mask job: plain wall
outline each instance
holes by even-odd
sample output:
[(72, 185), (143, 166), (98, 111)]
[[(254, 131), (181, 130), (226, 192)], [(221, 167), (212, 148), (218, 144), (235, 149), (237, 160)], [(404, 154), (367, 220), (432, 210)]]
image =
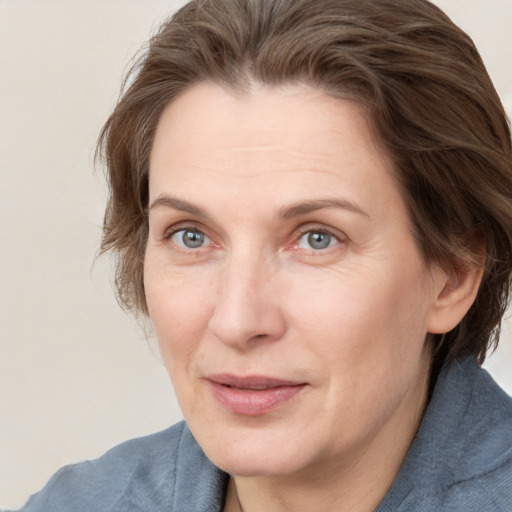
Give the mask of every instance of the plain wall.
[[(0, 506), (19, 507), (29, 494), (39, 489), (60, 465), (98, 456), (110, 447), (126, 439), (162, 429), (181, 418), (165, 369), (160, 362), (154, 341), (147, 342), (134, 320), (120, 311), (111, 288), (111, 266), (108, 258), (102, 258), (91, 268), (99, 242), (106, 191), (101, 174), (93, 171), (92, 159), (96, 137), (116, 99), (124, 67), (148, 35), (171, 10), (183, 2), (156, 0), (91, 0), (84, 2), (65, 0), (0, 0), (0, 217), (2, 280), (0, 295)], [(512, 112), (512, 1), (506, 0), (443, 0), (438, 3), (474, 37), (499, 91)], [(502, 349), (490, 359), (487, 366), (508, 392), (512, 393), (512, 345), (509, 328), (504, 335)]]

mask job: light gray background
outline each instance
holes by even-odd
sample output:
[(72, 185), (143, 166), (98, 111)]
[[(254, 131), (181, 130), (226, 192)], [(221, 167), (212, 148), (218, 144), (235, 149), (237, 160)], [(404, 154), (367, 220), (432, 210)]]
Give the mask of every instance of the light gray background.
[[(110, 284), (110, 262), (104, 257), (91, 267), (99, 242), (105, 193), (101, 172), (93, 173), (92, 156), (97, 133), (116, 100), (124, 67), (150, 33), (171, 10), (183, 2), (165, 0), (0, 0), (0, 220), (2, 284), (0, 290), (0, 506), (19, 507), (29, 494), (42, 486), (53, 472), (66, 463), (97, 456), (120, 441), (162, 429), (181, 417), (154, 342), (147, 343), (135, 322), (118, 308)], [(439, 4), (472, 35), (483, 55), (500, 94), (512, 112), (512, 0), (439, 0)], [(504, 387), (512, 394), (512, 343), (507, 330), (501, 350), (489, 360), (488, 367)]]

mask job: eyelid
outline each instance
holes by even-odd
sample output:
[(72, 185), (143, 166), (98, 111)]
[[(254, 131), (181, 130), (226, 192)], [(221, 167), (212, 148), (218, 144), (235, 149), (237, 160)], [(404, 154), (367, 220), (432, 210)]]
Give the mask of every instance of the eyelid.
[[(338, 229), (326, 225), (322, 223), (306, 223), (295, 229), (291, 237), (291, 243), (286, 244), (288, 249), (319, 254), (320, 253), (326, 253), (340, 245), (348, 242), (349, 238), (346, 234)], [(162, 242), (168, 242), (177, 232), (185, 230), (197, 231), (203, 233), (209, 240), (208, 244), (197, 249), (187, 249), (196, 251), (210, 247), (220, 247), (220, 244), (214, 241), (214, 237), (210, 233), (200, 222), (190, 221), (181, 221), (166, 228), (161, 237)], [(337, 240), (338, 244), (322, 249), (306, 249), (298, 247), (299, 240), (306, 234), (312, 232), (326, 233)]]
[[(166, 245), (172, 245), (173, 249), (174, 250), (185, 253), (192, 252), (196, 253), (202, 250), (219, 247), (219, 245), (215, 242), (213, 237), (205, 227), (200, 223), (188, 220), (189, 221), (180, 221), (164, 229), (162, 235), (158, 237), (162, 243)], [(202, 233), (205, 238), (205, 245), (195, 248), (187, 248), (187, 247), (177, 243), (172, 238), (181, 231), (192, 231)]]
[(313, 223), (311, 224), (305, 224), (296, 229), (296, 237), (298, 238), (309, 232), (316, 232), (325, 233), (333, 236), (340, 241), (348, 240), (348, 238), (345, 233), (344, 233), (338, 229), (331, 227), (321, 223)]
[[(179, 248), (179, 250), (186, 251), (191, 251), (196, 252), (213, 246), (213, 243), (211, 239), (207, 234), (202, 231), (195, 229), (186, 228), (182, 228), (174, 231), (174, 233), (170, 235), (169, 240), (175, 246)], [(185, 242), (183, 234), (181, 242), (179, 238), (175, 238), (178, 234), (182, 233), (184, 234), (188, 232), (202, 235), (202, 240), (203, 244), (196, 247), (188, 247)]]
[(197, 223), (192, 221), (181, 221), (166, 228), (163, 233), (162, 239), (167, 240), (171, 238), (175, 234), (180, 231), (187, 230), (193, 231), (197, 231), (203, 233), (210, 238), (211, 238), (203, 227)]
[[(314, 253), (324, 253), (329, 251), (329, 249), (333, 249), (339, 245), (348, 242), (348, 238), (344, 233), (337, 229), (327, 226), (324, 224), (305, 224), (298, 228), (293, 236), (293, 241), (291, 245), (292, 249)], [(297, 246), (301, 238), (306, 234), (312, 232), (325, 233), (332, 237), (334, 237), (339, 243), (321, 250), (319, 249), (304, 249)]]

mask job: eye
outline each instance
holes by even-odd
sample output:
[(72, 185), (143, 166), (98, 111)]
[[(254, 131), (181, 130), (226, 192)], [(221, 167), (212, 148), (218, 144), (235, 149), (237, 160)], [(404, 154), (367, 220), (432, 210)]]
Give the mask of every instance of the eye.
[(319, 251), (330, 247), (339, 243), (339, 240), (334, 236), (327, 232), (326, 231), (315, 231), (309, 231), (303, 234), (299, 239), (297, 245), (298, 248)]
[(210, 238), (204, 233), (196, 229), (182, 229), (173, 233), (170, 238), (177, 246), (186, 249), (197, 249), (211, 244), (212, 242)]

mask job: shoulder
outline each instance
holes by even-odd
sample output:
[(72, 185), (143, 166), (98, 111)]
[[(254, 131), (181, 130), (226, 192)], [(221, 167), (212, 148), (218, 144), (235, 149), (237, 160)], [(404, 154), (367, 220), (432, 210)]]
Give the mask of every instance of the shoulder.
[(487, 512), (503, 512), (512, 510), (512, 400), (472, 358), (466, 358), (445, 369), (441, 374), (415, 440), (393, 486), (380, 507), (378, 512), (416, 510), (424, 512), (444, 511)]
[[(198, 446), (184, 422), (180, 422), (172, 427), (155, 434), (125, 442), (111, 449), (100, 458), (64, 467), (55, 474), (41, 492), (31, 497), (20, 512), (68, 512), (73, 509), (82, 512), (95, 512), (99, 510), (111, 512), (137, 511), (146, 512), (172, 511), (180, 464), (194, 465), (198, 468), (210, 464)], [(186, 458), (186, 462), (180, 461), (180, 456)]]
[(464, 503), (466, 510), (512, 511), (512, 398), (501, 389), (487, 372), (473, 362), (460, 365), (459, 371), (465, 373), (463, 380), (471, 386), (470, 398), (465, 409), (459, 426), (451, 440), (452, 450), (451, 461), (447, 461), (447, 467), (444, 496), (446, 510), (456, 510), (457, 504)]

